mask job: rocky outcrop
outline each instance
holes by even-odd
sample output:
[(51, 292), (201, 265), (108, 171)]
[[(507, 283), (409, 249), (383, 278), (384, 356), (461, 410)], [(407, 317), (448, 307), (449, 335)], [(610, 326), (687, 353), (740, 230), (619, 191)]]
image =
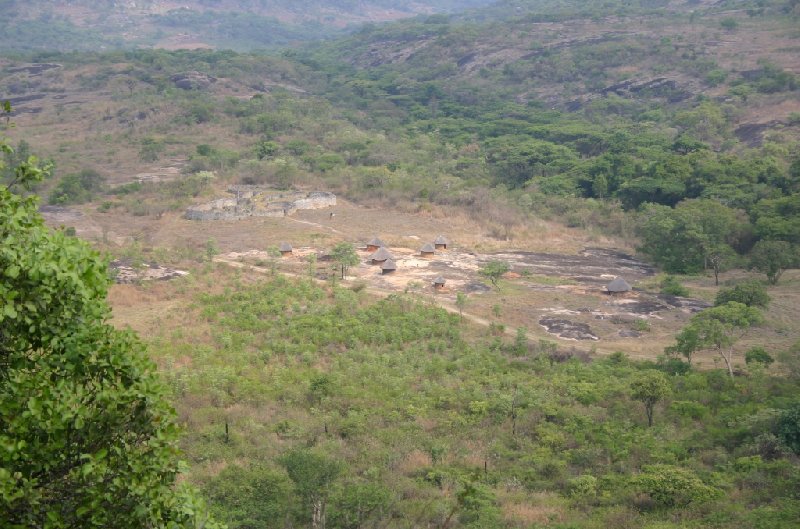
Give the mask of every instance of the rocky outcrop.
[(185, 218), (192, 220), (236, 220), (251, 217), (282, 217), (290, 215), (299, 210), (320, 209), (336, 205), (336, 195), (326, 192), (312, 192), (308, 193), (290, 192), (281, 193), (269, 190), (256, 186), (242, 186), (231, 186), (228, 191), (235, 196), (228, 198), (220, 198), (205, 204), (189, 207), (185, 214)]
[(115, 260), (108, 264), (114, 281), (119, 284), (136, 284), (145, 281), (157, 280), (160, 281), (170, 280), (188, 275), (188, 272), (164, 267), (155, 263), (146, 264), (139, 266), (134, 266), (130, 261), (122, 260)]
[(196, 71), (190, 71), (182, 73), (176, 74), (170, 77), (170, 80), (174, 83), (176, 87), (185, 90), (201, 90), (206, 88), (217, 81), (215, 77)]

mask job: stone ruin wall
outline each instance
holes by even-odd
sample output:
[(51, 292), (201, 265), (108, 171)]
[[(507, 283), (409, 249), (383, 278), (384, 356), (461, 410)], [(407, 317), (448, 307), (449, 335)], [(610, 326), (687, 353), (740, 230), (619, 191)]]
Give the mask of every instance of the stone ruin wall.
[(251, 217), (282, 217), (290, 215), (298, 210), (311, 209), (320, 209), (336, 205), (336, 197), (333, 193), (321, 192), (300, 193), (296, 192), (277, 192), (264, 189), (257, 186), (238, 185), (229, 187), (228, 192), (236, 196), (229, 198), (222, 198), (200, 205), (189, 207), (185, 214), (185, 218), (192, 220), (236, 220)]

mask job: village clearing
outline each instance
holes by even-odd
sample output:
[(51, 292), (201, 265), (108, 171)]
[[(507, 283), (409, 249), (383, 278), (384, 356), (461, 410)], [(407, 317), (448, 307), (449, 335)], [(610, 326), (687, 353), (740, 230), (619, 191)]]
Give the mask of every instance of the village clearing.
[[(277, 273), (309, 277), (309, 255), (315, 255), (314, 276), (319, 281), (332, 281), (335, 264), (327, 257), (332, 247), (342, 241), (354, 243), (361, 263), (350, 268), (342, 285), (379, 297), (405, 292), (454, 312), (478, 326), (475, 331), (511, 339), (521, 330), (533, 346), (543, 340), (555, 342), (561, 349), (582, 354), (610, 354), (620, 350), (632, 358), (656, 359), (693, 314), (712, 303), (716, 290), (711, 275), (683, 278), (693, 295), (689, 299), (659, 294), (659, 277), (655, 269), (634, 257), (631, 248), (614, 249), (615, 242), (539, 220), (509, 242), (495, 239), (465, 217), (370, 209), (341, 200), (334, 209), (299, 211), (290, 217), (198, 222), (183, 219), (177, 212), (157, 217), (135, 217), (117, 212), (99, 212), (95, 207), (47, 209), (43, 212), (51, 225), (71, 225), (79, 236), (90, 239), (110, 253), (124, 269), (125, 285), (115, 285), (109, 293), (116, 323), (146, 332), (163, 321), (164, 311), (179, 311), (200, 287), (196, 278), (150, 284), (143, 276), (138, 282), (128, 269), (135, 260), (154, 280), (183, 277), (185, 270), (209, 284), (234, 262), (241, 266), (239, 273), (256, 277)], [(765, 326), (751, 331), (738, 346), (743, 350), (757, 344), (779, 352), (795, 341), (794, 322), (800, 321), (800, 274), (790, 270), (770, 293), (774, 300)], [(380, 266), (369, 264), (365, 243), (375, 235), (384, 240), (398, 267), (396, 272), (383, 274)], [(495, 287), (478, 272), (490, 260), (506, 261), (512, 268)], [(442, 233), (452, 241), (446, 250), (437, 250), (432, 258), (421, 257), (420, 248)], [(632, 292), (611, 296), (604, 287), (616, 277), (622, 277), (634, 287)], [(292, 243), (293, 254), (274, 258), (268, 250), (284, 242)], [(710, 351), (696, 357), (696, 364), (712, 367), (718, 361)], [(723, 274), (722, 283), (752, 275), (741, 270)], [(466, 295), (466, 305), (459, 311), (455, 301), (458, 292)], [(447, 281), (443, 289), (435, 289), (431, 283), (440, 276)], [(215, 263), (198, 264), (205, 255)]]

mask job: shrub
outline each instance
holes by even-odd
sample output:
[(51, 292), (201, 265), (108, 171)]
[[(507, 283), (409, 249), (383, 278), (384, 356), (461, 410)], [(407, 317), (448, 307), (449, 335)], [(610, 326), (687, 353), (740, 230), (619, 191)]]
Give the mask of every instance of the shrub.
[(722, 492), (718, 489), (707, 485), (689, 469), (662, 464), (645, 466), (643, 473), (633, 478), (632, 483), (637, 490), (648, 495), (657, 504), (664, 507), (684, 507), (692, 503), (702, 503), (717, 498)]
[(146, 162), (153, 162), (158, 160), (161, 154), (165, 149), (164, 141), (157, 140), (151, 137), (147, 137), (142, 140), (139, 155), (141, 161)]
[(82, 172), (65, 175), (52, 191), (49, 200), (49, 204), (78, 204), (90, 201), (94, 198), (95, 194), (103, 188), (104, 178), (96, 171), (92, 169), (85, 169), (81, 171)]
[(658, 369), (671, 375), (683, 375), (691, 370), (691, 364), (674, 357), (660, 357), (658, 363)]
[(596, 495), (598, 481), (596, 477), (588, 474), (584, 474), (569, 480), (568, 485), (570, 495), (574, 497), (591, 497)]
[(661, 283), (661, 293), (664, 294), (683, 297), (689, 296), (689, 292), (678, 280), (675, 276), (667, 275)]
[(762, 282), (755, 280), (748, 280), (729, 288), (721, 289), (718, 293), (715, 300), (715, 305), (722, 305), (731, 301), (735, 301), (750, 306), (766, 308), (770, 302), (770, 298), (765, 287)]
[(761, 364), (765, 367), (767, 367), (773, 363), (774, 363), (774, 358), (764, 349), (760, 347), (753, 347), (745, 353), (745, 360), (747, 365), (754, 364)]

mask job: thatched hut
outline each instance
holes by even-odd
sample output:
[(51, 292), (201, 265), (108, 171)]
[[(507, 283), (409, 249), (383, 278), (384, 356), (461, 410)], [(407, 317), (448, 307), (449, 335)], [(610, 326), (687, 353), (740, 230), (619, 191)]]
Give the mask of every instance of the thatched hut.
[(279, 250), (282, 256), (288, 256), (292, 255), (293, 251), (292, 245), (286, 242), (282, 242), (279, 246)]
[(442, 290), (445, 286), (445, 280), (441, 275), (439, 276), (438, 276), (434, 279), (433, 284), (434, 289), (438, 290)]
[(377, 237), (375, 237), (368, 242), (367, 243), (367, 251), (374, 252), (381, 248), (387, 246), (382, 240)]
[(443, 249), (447, 249), (449, 242), (443, 235), (438, 235), (434, 241), (435, 249), (439, 250)]
[(430, 243), (426, 243), (420, 250), (420, 255), (425, 258), (430, 258), (434, 257), (435, 251), (434, 245)]
[(391, 260), (393, 257), (385, 247), (379, 247), (369, 258), (369, 259), (373, 265), (382, 264), (386, 262), (387, 260)]
[(626, 282), (622, 277), (617, 277), (607, 285), (606, 289), (611, 296), (616, 295), (631, 291), (632, 289), (631, 285)]
[(381, 266), (382, 274), (389, 274), (394, 272), (397, 270), (397, 266), (393, 259), (387, 259)]

